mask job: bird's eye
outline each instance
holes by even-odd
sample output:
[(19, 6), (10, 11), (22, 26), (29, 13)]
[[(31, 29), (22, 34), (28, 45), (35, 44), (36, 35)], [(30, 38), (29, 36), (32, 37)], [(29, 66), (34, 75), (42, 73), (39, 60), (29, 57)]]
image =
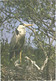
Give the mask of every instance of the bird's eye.
[(19, 32), (16, 28), (16, 33), (18, 36)]

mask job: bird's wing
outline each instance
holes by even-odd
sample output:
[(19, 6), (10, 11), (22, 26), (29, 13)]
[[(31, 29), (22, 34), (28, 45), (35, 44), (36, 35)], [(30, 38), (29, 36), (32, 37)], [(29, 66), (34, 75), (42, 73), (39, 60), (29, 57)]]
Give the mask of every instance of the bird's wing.
[(16, 43), (16, 35), (15, 32), (11, 40), (10, 44), (10, 48), (13, 49), (15, 47)]

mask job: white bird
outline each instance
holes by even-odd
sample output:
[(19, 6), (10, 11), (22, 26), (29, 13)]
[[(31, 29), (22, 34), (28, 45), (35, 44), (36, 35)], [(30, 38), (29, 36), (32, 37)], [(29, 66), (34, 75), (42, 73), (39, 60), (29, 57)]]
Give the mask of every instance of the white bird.
[(15, 31), (11, 40), (10, 45), (10, 59), (12, 59), (13, 55), (16, 55), (20, 53), (20, 63), (21, 61), (21, 53), (22, 55), (21, 51), (22, 49), (24, 44), (26, 31), (25, 26), (32, 26), (32, 24), (26, 24), (22, 25), (19, 25), (17, 29)]

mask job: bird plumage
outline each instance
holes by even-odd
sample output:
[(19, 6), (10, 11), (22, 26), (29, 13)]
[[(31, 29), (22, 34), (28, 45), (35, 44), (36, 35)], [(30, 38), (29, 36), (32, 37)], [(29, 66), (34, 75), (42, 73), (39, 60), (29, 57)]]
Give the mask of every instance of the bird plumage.
[(25, 39), (26, 30), (25, 29), (25, 25), (27, 27), (28, 26), (32, 26), (34, 24), (22, 24), (24, 25), (19, 25), (19, 27), (17, 27), (14, 33), (10, 43), (10, 60), (14, 54), (16, 55), (20, 53), (20, 64), (21, 62), (21, 51), (23, 47)]
[(23, 47), (25, 38), (26, 30), (25, 31), (25, 26), (21, 25), (19, 25), (19, 26), (15, 31), (11, 40), (10, 45), (10, 57), (11, 59), (15, 52), (15, 56), (16, 55), (20, 52)]

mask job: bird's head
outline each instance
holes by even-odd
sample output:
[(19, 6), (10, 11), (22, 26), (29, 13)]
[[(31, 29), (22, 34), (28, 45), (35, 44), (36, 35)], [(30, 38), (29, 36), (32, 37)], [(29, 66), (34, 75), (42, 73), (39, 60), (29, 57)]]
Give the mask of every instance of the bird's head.
[(32, 24), (22, 24), (24, 25), (19, 25), (17, 29), (16, 30), (16, 34), (19, 35), (19, 34), (23, 36), (24, 35), (26, 34), (26, 30), (25, 27), (28, 26), (32, 26)]
[(26, 34), (25, 26), (23, 25), (19, 25), (16, 30), (16, 34), (18, 35), (22, 35), (22, 36)]

